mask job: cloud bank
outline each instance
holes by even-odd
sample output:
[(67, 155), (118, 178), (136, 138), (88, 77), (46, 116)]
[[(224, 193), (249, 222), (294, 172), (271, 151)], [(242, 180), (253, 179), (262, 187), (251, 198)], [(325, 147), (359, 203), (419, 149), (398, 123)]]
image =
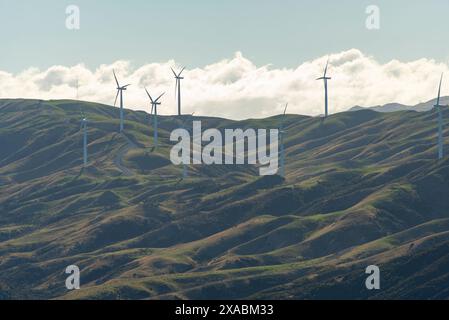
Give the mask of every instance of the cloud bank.
[[(282, 104), (289, 102), (289, 112), (307, 115), (318, 115), (323, 113), (324, 97), (323, 82), (314, 80), (322, 75), (327, 56), (305, 62), (294, 69), (278, 69), (269, 65), (257, 66), (238, 51), (234, 57), (200, 68), (186, 69), (183, 75), (185, 79), (182, 84), (183, 113), (194, 113), (198, 115), (217, 116), (235, 119), (254, 118), (264, 117), (281, 113), (283, 109)], [(113, 105), (116, 92), (112, 71), (114, 68), (122, 84), (133, 84), (125, 93), (125, 107), (130, 109), (150, 111), (149, 102), (143, 88), (147, 87), (154, 96), (166, 91), (166, 95), (162, 100), (161, 114), (173, 114), (177, 112), (175, 97), (175, 80), (169, 68), (178, 65), (174, 60), (161, 63), (151, 63), (136, 68), (128, 61), (118, 61), (110, 65), (102, 65), (93, 71), (81, 64), (74, 66), (53, 66), (45, 70), (30, 68), (17, 74), (0, 71), (0, 98), (76, 99), (77, 78), (79, 85), (79, 99)], [(329, 55), (330, 63), (328, 75), (332, 77), (329, 86), (330, 113), (340, 112), (355, 106), (373, 106), (394, 102), (413, 105), (435, 98), (440, 74), (449, 71), (448, 64), (440, 63), (430, 59), (424, 59), (408, 62), (395, 60), (382, 64), (357, 49), (351, 49), (346, 51)], [(442, 94), (449, 94), (449, 85), (445, 85)]]

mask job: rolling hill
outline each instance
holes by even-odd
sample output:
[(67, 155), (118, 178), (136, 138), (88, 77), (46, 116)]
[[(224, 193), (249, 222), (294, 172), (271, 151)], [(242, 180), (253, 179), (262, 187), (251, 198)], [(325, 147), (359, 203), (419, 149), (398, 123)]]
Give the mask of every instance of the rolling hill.
[[(384, 113), (366, 109), (332, 115), (327, 119), (289, 114), (286, 119), (286, 177), (273, 176), (259, 177), (256, 166), (189, 166), (189, 178), (181, 179), (183, 168), (171, 165), (169, 133), (183, 122), (193, 120), (190, 116), (160, 118), (161, 147), (154, 151), (149, 114), (126, 110), (125, 134), (118, 134), (118, 109), (100, 104), (66, 100), (50, 101), (0, 99), (0, 298), (7, 299), (419, 299), (449, 299), (449, 160), (436, 161), (436, 115), (434, 111), (404, 111)], [(278, 128), (280, 116), (268, 118), (237, 121), (200, 116), (204, 128)], [(81, 270), (81, 290), (68, 292), (65, 286), (65, 266), (77, 264)], [(365, 268), (373, 263), (381, 268), (381, 291), (368, 291), (365, 287)], [(89, 166), (82, 168), (81, 108), (89, 120)], [(449, 119), (449, 110), (444, 110), (444, 118)]]
[[(365, 108), (358, 106), (351, 108), (350, 111), (358, 111), (366, 109), (375, 111), (380, 112), (387, 112), (410, 111), (415, 111), (422, 112), (431, 111), (436, 103), (436, 99), (432, 99), (434, 100), (427, 101), (414, 106), (405, 105), (396, 103), (392, 103), (380, 106), (376, 106), (367, 108)], [(449, 105), (449, 97), (442, 97), (440, 103), (443, 105)]]

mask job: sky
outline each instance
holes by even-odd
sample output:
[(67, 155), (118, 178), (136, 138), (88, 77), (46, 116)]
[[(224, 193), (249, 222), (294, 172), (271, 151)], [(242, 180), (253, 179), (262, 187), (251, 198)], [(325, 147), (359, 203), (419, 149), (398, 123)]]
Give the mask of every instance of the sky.
[[(0, 0), (0, 38), (2, 42), (0, 53), (0, 99), (17, 97), (51, 99), (76, 98), (75, 79), (80, 78), (79, 99), (112, 104), (115, 96), (112, 69), (116, 69), (121, 80), (134, 86), (125, 94), (125, 106), (134, 109), (149, 109), (143, 86), (156, 93), (168, 91), (161, 113), (175, 113), (174, 80), (170, 71), (171, 66), (186, 66), (183, 95), (185, 111), (233, 118), (264, 117), (281, 111), (283, 102), (290, 102), (290, 112), (315, 115), (323, 112), (323, 85), (315, 80), (320, 75), (329, 56), (331, 65), (329, 71), (333, 78), (329, 84), (330, 112), (342, 111), (356, 105), (369, 106), (393, 102), (416, 104), (433, 98), (440, 73), (448, 70), (449, 44), (446, 40), (449, 0), (397, 0), (393, 1), (335, 0), (310, 1), (292, 0), (206, 0), (167, 0), (163, 1), (135, 0), (121, 1), (99, 0)], [(70, 30), (66, 28), (67, 5), (77, 5), (80, 10), (80, 30)], [(380, 11), (380, 30), (370, 30), (366, 26), (368, 5), (376, 5)], [(449, 94), (449, 90), (443, 88), (443, 93)]]

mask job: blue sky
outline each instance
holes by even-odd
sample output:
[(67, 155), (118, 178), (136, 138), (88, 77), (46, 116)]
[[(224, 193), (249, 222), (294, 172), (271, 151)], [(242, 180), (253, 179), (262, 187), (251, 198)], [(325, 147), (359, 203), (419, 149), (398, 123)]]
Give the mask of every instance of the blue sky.
[[(356, 105), (372, 106), (395, 102), (412, 105), (435, 98), (437, 85), (442, 71), (449, 75), (449, 44), (447, 40), (449, 1), (445, 0), (319, 0), (166, 0), (162, 1), (146, 0), (0, 0), (0, 38), (3, 42), (0, 51), (0, 98), (78, 99), (113, 104), (116, 91), (111, 69), (116, 70), (121, 80), (132, 84), (125, 97), (125, 108), (148, 110), (148, 100), (143, 87), (155, 93), (173, 93), (175, 83), (169, 67), (186, 66), (183, 85), (183, 110), (187, 113), (235, 118), (264, 117), (282, 112), (284, 103), (289, 101), (289, 112), (311, 115), (323, 113), (323, 83), (314, 80), (321, 75), (326, 61), (330, 57), (329, 73), (332, 79), (329, 85), (330, 113), (344, 111)], [(77, 5), (81, 13), (81, 30), (75, 31), (66, 29), (66, 9), (68, 5)], [(368, 30), (365, 25), (368, 5), (377, 5), (380, 10), (380, 30)], [(176, 102), (173, 94), (166, 94), (160, 113), (171, 114), (176, 113)], [(449, 93), (449, 82), (445, 80), (442, 87), (443, 96)], [(76, 82), (80, 85), (77, 95)]]
[[(0, 51), (0, 70), (16, 73), (32, 66), (43, 69), (53, 65), (73, 65), (81, 62), (92, 68), (121, 59), (129, 60), (136, 65), (173, 59), (191, 68), (203, 66), (232, 56), (237, 50), (257, 65), (272, 64), (277, 67), (294, 67), (305, 61), (334, 52), (356, 48), (382, 62), (394, 59), (409, 61), (425, 57), (443, 61), (449, 57), (447, 35), (447, 14), (449, 10), (449, 1), (443, 0), (422, 1), (418, 0), (397, 0), (393, 1), (333, 0), (308, 1), (294, 0), (228, 0), (224, 1), (200, 0), (166, 0), (162, 1), (134, 0), (121, 1), (103, 0), (0, 0), (0, 14), (2, 47)], [(81, 31), (70, 31), (65, 28), (65, 7), (70, 4), (79, 5), (81, 12)], [(371, 4), (377, 4), (381, 10), (381, 30), (371, 32), (365, 28), (365, 8)]]

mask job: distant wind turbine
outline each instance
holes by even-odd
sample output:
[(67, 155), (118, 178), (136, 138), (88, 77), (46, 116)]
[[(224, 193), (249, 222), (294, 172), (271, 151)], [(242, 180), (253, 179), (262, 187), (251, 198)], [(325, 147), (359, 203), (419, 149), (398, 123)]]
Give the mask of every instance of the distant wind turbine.
[(81, 128), (83, 131), (83, 162), (84, 166), (87, 166), (88, 157), (87, 148), (87, 123), (88, 123), (87, 119), (84, 115), (84, 113), (81, 113), (82, 117), (80, 130)]
[(329, 61), (329, 58), (327, 62), (325, 68), (323, 77), (318, 78), (315, 80), (322, 80), (324, 81), (325, 95), (325, 118), (329, 117), (328, 116), (328, 80), (331, 80), (331, 77), (327, 77), (327, 73)]
[(159, 101), (159, 99), (166, 93), (162, 93), (158, 98), (154, 100), (146, 88), (145, 89), (145, 90), (147, 94), (150, 99), (152, 107), (151, 110), (151, 114), (152, 116), (154, 112), (153, 122), (154, 120), (154, 129), (153, 127), (154, 133), (154, 147), (157, 148), (158, 144), (158, 130), (157, 111), (157, 107), (162, 104)]
[(185, 67), (183, 67), (181, 71), (177, 74), (171, 67), (171, 69), (174, 75), (176, 80), (175, 91), (175, 98), (177, 95), (178, 101), (178, 116), (182, 115), (181, 110), (181, 80), (185, 79), (183, 78), (185, 77), (181, 77), (182, 72), (184, 71)]
[(77, 78), (76, 81), (76, 100), (79, 100), (79, 78)]
[(281, 119), (281, 123), (279, 128), (280, 142), (280, 166), (279, 175), (284, 178), (285, 176), (285, 154), (284, 139), (284, 135), (286, 132), (284, 129), (284, 125), (285, 117), (288, 105), (288, 102), (285, 107), (283, 115)]
[(114, 106), (116, 106), (117, 99), (120, 94), (120, 133), (123, 132), (123, 91), (126, 91), (128, 86), (130, 86), (130, 84), (128, 84), (124, 86), (120, 86), (117, 77), (115, 73), (115, 70), (113, 70), (114, 77), (117, 85), (117, 94), (115, 99)]
[(442, 74), (440, 80), (438, 92), (438, 96), (436, 105), (434, 105), (438, 112), (438, 158), (439, 160), (443, 159), (444, 155), (443, 150), (443, 123), (442, 112), (441, 108), (445, 106), (441, 105), (440, 104), (441, 89), (443, 77), (444, 74)]

